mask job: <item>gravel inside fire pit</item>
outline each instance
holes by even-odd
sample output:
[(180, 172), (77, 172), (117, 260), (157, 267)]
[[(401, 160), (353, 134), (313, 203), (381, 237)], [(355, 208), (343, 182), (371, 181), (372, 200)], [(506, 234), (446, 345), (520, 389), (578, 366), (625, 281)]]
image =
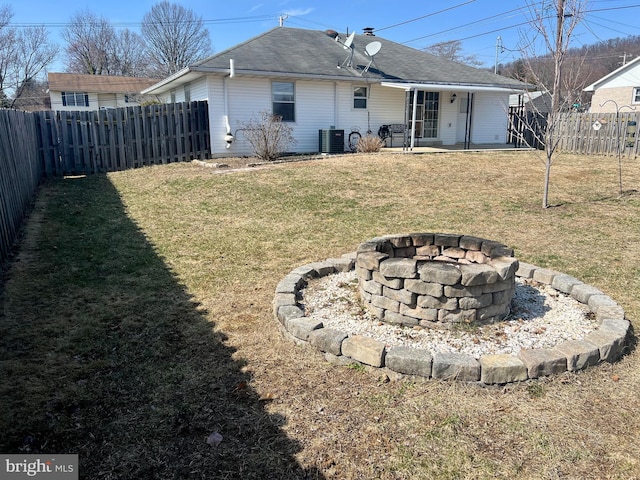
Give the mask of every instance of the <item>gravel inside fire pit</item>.
[(355, 272), (351, 271), (326, 276), (312, 281), (301, 291), (307, 317), (323, 322), (325, 328), (334, 328), (350, 335), (364, 335), (385, 343), (387, 347), (402, 346), (425, 349), (431, 352), (463, 353), (479, 357), (486, 354), (516, 354), (522, 349), (549, 348), (568, 340), (579, 340), (596, 328), (595, 320), (588, 307), (546, 285), (520, 278), (516, 279), (516, 290), (511, 305), (511, 314), (505, 321), (492, 325), (477, 327), (465, 324), (450, 330), (437, 328), (407, 327), (395, 326), (381, 322), (361, 307), (357, 294), (357, 278)]

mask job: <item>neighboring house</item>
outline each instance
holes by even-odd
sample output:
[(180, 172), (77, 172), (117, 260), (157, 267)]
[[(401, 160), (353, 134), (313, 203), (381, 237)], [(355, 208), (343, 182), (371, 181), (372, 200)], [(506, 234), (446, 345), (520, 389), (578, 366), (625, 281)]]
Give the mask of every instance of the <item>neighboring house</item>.
[(551, 106), (551, 96), (549, 92), (537, 91), (533, 91), (531, 92), (522, 92), (518, 94), (513, 94), (509, 96), (509, 106), (513, 108), (519, 107), (528, 112), (545, 114), (550, 112)]
[(97, 110), (103, 108), (114, 108), (138, 105), (146, 98), (140, 95), (140, 91), (158, 82), (158, 79), (153, 79), (133, 77), (77, 74), (71, 73), (48, 73), (49, 93), (51, 100), (51, 108), (58, 111), (63, 110)]
[(156, 95), (161, 102), (179, 102), (187, 100), (208, 100), (212, 152), (214, 156), (252, 153), (242, 135), (242, 125), (264, 111), (279, 115), (292, 126), (298, 153), (320, 151), (319, 130), (329, 129), (344, 130), (345, 141), (351, 131), (358, 128), (362, 136), (371, 131), (375, 136), (382, 125), (407, 124), (412, 146), (465, 143), (480, 144), (506, 144), (509, 94), (525, 90), (526, 84), (482, 70), (457, 63), (372, 35), (339, 35), (334, 31), (319, 31), (278, 27), (188, 67), (141, 92)]
[[(584, 89), (587, 92), (594, 92), (591, 101), (590, 113), (616, 113), (616, 104), (618, 109), (624, 106), (638, 108), (640, 105), (640, 56), (607, 75), (598, 80)], [(624, 111), (630, 111), (627, 107)]]

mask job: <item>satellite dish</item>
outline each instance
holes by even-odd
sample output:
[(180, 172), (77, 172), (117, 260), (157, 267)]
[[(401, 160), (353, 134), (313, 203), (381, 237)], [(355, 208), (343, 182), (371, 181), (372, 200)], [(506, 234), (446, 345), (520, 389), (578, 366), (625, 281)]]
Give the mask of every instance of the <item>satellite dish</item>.
[(377, 41), (375, 41), (366, 45), (365, 50), (366, 54), (371, 57), (373, 57), (380, 51), (382, 46), (381, 42)]
[(355, 32), (352, 32), (348, 37), (343, 46), (346, 49), (350, 48), (352, 44), (355, 37)]
[(343, 48), (350, 51), (349, 56), (343, 61), (342, 65), (338, 65), (338, 69), (346, 66), (351, 68), (354, 54), (354, 50), (351, 46), (355, 37), (355, 32), (352, 32), (348, 37), (344, 44), (343, 43)]
[(366, 45), (365, 49), (365, 53), (370, 57), (370, 61), (360, 74), (361, 76), (368, 71), (370, 67), (374, 60), (374, 56), (381, 50), (382, 45), (380, 41), (375, 41)]

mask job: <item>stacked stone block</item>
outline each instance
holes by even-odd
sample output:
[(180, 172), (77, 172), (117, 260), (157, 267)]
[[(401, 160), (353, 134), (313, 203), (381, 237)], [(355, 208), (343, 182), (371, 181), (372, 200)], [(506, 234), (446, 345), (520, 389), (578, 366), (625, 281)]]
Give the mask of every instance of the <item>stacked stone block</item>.
[(515, 274), (518, 269), (518, 262), (513, 256), (513, 250), (500, 243), (472, 236), (432, 233), (419, 233), (404, 235), (378, 237), (361, 244), (356, 255), (356, 271), (359, 281), (359, 293), (364, 306), (382, 321), (403, 326), (420, 326), (428, 328), (439, 326), (450, 327), (457, 323), (488, 324), (501, 320), (509, 314), (511, 300), (515, 291)]
[(461, 353), (445, 353), (400, 346), (390, 348), (380, 341), (361, 335), (350, 336), (345, 332), (325, 327), (323, 323), (306, 317), (303, 306), (298, 303), (301, 291), (309, 279), (355, 269), (357, 253), (348, 253), (339, 258), (333, 258), (299, 267), (293, 270), (277, 284), (273, 304), (274, 314), (280, 325), (284, 334), (298, 344), (311, 346), (323, 354), (326, 360), (337, 365), (349, 365), (355, 362), (373, 368), (383, 369), (392, 377), (430, 378), (500, 384), (522, 381), (567, 371), (578, 371), (603, 362), (615, 362), (628, 350), (633, 330), (621, 306), (601, 291), (565, 274), (521, 262), (515, 276), (527, 279), (536, 279), (588, 306), (596, 318), (599, 327), (581, 339), (563, 342), (550, 349), (521, 350), (517, 355), (505, 354), (488, 354), (477, 358)]

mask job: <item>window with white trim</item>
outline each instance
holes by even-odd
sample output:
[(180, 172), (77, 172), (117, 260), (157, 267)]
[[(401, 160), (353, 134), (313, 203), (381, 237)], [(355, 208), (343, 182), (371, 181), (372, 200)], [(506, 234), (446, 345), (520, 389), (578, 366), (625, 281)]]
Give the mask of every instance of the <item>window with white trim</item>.
[(354, 91), (353, 108), (356, 109), (367, 109), (367, 87), (359, 86), (354, 87)]
[(640, 87), (635, 87), (633, 93), (633, 104), (640, 104)]
[(63, 106), (76, 106), (89, 107), (89, 98), (87, 93), (81, 92), (62, 92), (62, 102)]
[(295, 87), (294, 82), (272, 82), (272, 112), (274, 116), (279, 116), (283, 122), (295, 122)]

